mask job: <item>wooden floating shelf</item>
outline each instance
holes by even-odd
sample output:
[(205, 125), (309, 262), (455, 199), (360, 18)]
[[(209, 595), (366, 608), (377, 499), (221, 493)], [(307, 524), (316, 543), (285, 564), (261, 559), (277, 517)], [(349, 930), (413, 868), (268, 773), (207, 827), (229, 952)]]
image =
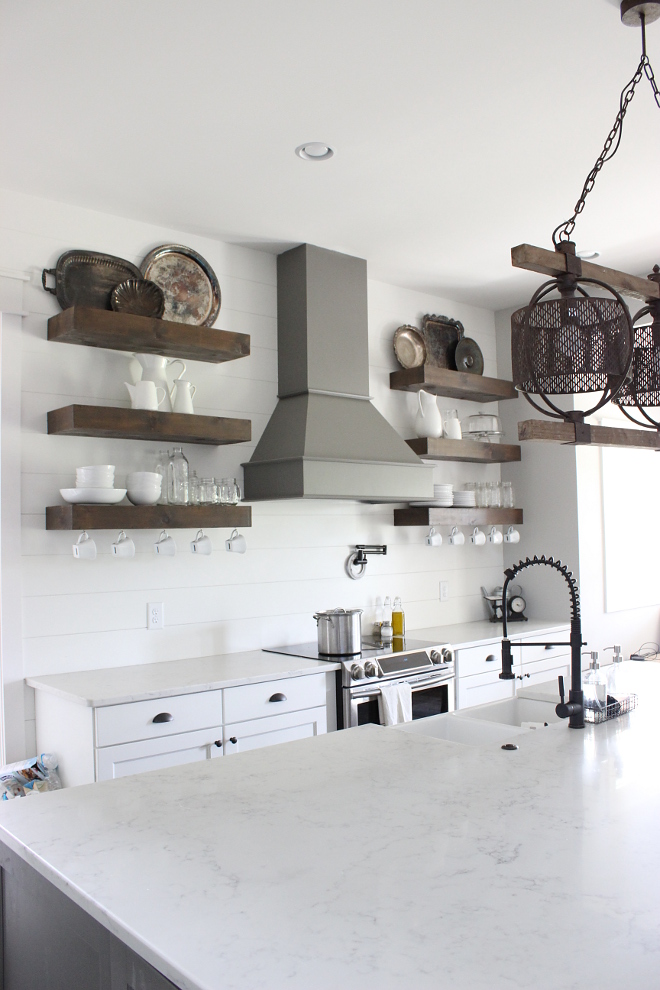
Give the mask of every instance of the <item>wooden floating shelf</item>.
[(590, 439), (576, 440), (575, 423), (556, 420), (527, 420), (518, 423), (518, 438), (522, 441), (557, 442), (564, 444), (600, 446), (623, 447), (652, 450), (660, 450), (660, 433), (654, 430), (635, 429), (599, 426), (595, 425), (588, 427)]
[(119, 530), (152, 529), (156, 530), (180, 528), (192, 529), (229, 528), (246, 528), (251, 526), (251, 506), (247, 505), (157, 505), (153, 506), (69, 504), (46, 507), (46, 530), (83, 530), (100, 529)]
[(57, 435), (132, 439), (152, 441), (166, 441), (212, 445), (220, 445), (246, 442), (251, 439), (251, 424), (250, 420), (110, 407), (91, 406), (74, 404), (47, 412), (48, 434)]
[(407, 507), (394, 510), (394, 526), (446, 526), (515, 525), (521, 525), (523, 521), (523, 509), (509, 508), (473, 508), (451, 507), (446, 508), (411, 505)]
[(466, 439), (458, 440), (443, 438), (414, 438), (406, 441), (413, 451), (421, 457), (433, 460), (444, 461), (498, 463), (521, 461), (521, 449), (519, 445), (480, 442)]
[(426, 364), (417, 368), (396, 370), (390, 374), (390, 388), (394, 390), (416, 392), (422, 389), (436, 395), (460, 399), (466, 399), (479, 402), (489, 402), (517, 398), (518, 394), (512, 382), (440, 368)]
[(92, 308), (73, 306), (48, 320), (48, 339), (52, 341), (100, 347), (131, 352), (155, 354), (213, 363), (219, 363), (238, 359), (250, 355), (250, 336), (245, 334)]

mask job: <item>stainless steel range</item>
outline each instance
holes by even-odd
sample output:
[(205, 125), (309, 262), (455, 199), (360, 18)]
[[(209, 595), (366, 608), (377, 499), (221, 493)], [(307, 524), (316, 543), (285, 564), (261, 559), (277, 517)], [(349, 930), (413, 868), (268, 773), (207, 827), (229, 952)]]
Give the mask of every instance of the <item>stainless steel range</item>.
[(267, 649), (270, 652), (331, 662), (342, 664), (337, 679), (337, 712), (338, 728), (346, 728), (369, 723), (380, 724), (380, 685), (408, 683), (412, 691), (412, 716), (415, 720), (455, 709), (455, 670), (453, 648), (448, 644), (438, 644), (422, 641), (396, 639), (388, 645), (370, 640), (362, 640), (362, 653), (346, 657), (319, 654), (317, 642)]

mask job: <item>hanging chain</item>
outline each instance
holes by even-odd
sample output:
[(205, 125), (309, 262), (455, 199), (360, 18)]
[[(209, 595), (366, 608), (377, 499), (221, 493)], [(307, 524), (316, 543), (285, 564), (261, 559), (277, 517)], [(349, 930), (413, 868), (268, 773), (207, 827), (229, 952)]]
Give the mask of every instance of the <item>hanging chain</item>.
[(593, 188), (597, 177), (604, 164), (615, 155), (620, 145), (624, 118), (635, 93), (637, 85), (645, 74), (652, 88), (656, 104), (660, 109), (660, 91), (656, 82), (652, 67), (646, 52), (645, 18), (643, 14), (640, 15), (642, 33), (642, 55), (635, 74), (621, 92), (619, 110), (613, 126), (608, 135), (601, 153), (587, 177), (571, 218), (558, 226), (553, 232), (552, 239), (556, 248), (561, 241), (569, 241), (574, 231), (577, 217), (584, 211), (586, 199)]

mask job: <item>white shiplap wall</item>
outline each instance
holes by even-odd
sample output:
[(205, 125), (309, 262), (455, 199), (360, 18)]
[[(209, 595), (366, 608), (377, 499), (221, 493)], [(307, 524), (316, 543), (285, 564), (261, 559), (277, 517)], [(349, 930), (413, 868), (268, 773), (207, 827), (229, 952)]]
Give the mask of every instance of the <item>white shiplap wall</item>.
[[(251, 357), (219, 366), (190, 362), (187, 376), (199, 387), (194, 405), (199, 413), (251, 418), (254, 443), (214, 449), (189, 445), (184, 451), (200, 475), (241, 475), (240, 463), (249, 458), (275, 404), (277, 388), (276, 263), (274, 255), (190, 234), (5, 191), (0, 196), (0, 267), (31, 272), (32, 280), (24, 285), (22, 345), (22, 555), (14, 573), (1, 579), (22, 582), (23, 674), (41, 674), (245, 650), (276, 643), (293, 643), (315, 638), (314, 610), (338, 606), (364, 606), (370, 619), (377, 596), (401, 594), (410, 628), (484, 617), (480, 586), (502, 583), (502, 551), (498, 547), (426, 548), (423, 529), (394, 529), (391, 507), (334, 501), (298, 501), (255, 504), (245, 556), (224, 552), (225, 531), (211, 531), (214, 555), (194, 558), (187, 550), (193, 532), (173, 531), (180, 551), (175, 558), (156, 558), (152, 550), (156, 532), (132, 532), (138, 554), (131, 560), (113, 559), (109, 551), (114, 532), (94, 532), (100, 554), (95, 562), (76, 561), (71, 554), (72, 534), (44, 531), (44, 505), (60, 503), (59, 488), (72, 485), (77, 464), (115, 463), (118, 484), (129, 471), (148, 467), (158, 447), (144, 442), (46, 436), (46, 411), (75, 401), (128, 406), (129, 355), (117, 352), (47, 342), (46, 318), (60, 310), (55, 299), (40, 288), (41, 268), (54, 266), (62, 251), (83, 247), (123, 256), (137, 263), (149, 249), (168, 240), (189, 244), (209, 259), (221, 283), (223, 302), (218, 327), (251, 334)], [(484, 350), (487, 374), (496, 375), (494, 316), (488, 311), (372, 281), (368, 284), (371, 386), (375, 404), (403, 436), (412, 435), (415, 397), (389, 391), (389, 372), (396, 367), (391, 337), (398, 324), (417, 321), (427, 311), (459, 317)], [(351, 583), (342, 570), (350, 547), (357, 542), (387, 543), (388, 556), (371, 560), (365, 580)], [(436, 479), (498, 478), (498, 466), (437, 464)], [(146, 603), (164, 601), (166, 629), (155, 633), (146, 630)], [(8, 740), (8, 755), (33, 746), (29, 691), (26, 695), (26, 740)], [(438, 582), (450, 581), (450, 602), (439, 604)], [(458, 402), (461, 414), (477, 407)]]

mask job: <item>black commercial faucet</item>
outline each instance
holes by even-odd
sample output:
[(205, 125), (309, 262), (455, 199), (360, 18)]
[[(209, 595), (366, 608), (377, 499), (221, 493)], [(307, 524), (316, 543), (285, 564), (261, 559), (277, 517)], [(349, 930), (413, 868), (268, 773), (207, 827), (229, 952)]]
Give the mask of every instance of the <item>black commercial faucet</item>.
[(570, 728), (584, 728), (584, 718), (581, 663), (582, 640), (579, 595), (577, 584), (570, 571), (561, 562), (552, 558), (534, 556), (533, 560), (528, 558), (505, 570), (505, 581), (502, 592), (503, 614), (502, 669), (499, 678), (507, 680), (514, 679), (511, 644), (507, 634), (507, 613), (506, 604), (509, 584), (521, 571), (533, 566), (546, 566), (557, 570), (565, 579), (569, 588), (571, 606), (570, 643), (541, 643), (521, 642), (520, 646), (571, 646), (571, 684), (568, 703), (564, 699), (563, 677), (559, 677), (559, 691), (561, 699), (555, 710), (559, 718), (568, 718)]

